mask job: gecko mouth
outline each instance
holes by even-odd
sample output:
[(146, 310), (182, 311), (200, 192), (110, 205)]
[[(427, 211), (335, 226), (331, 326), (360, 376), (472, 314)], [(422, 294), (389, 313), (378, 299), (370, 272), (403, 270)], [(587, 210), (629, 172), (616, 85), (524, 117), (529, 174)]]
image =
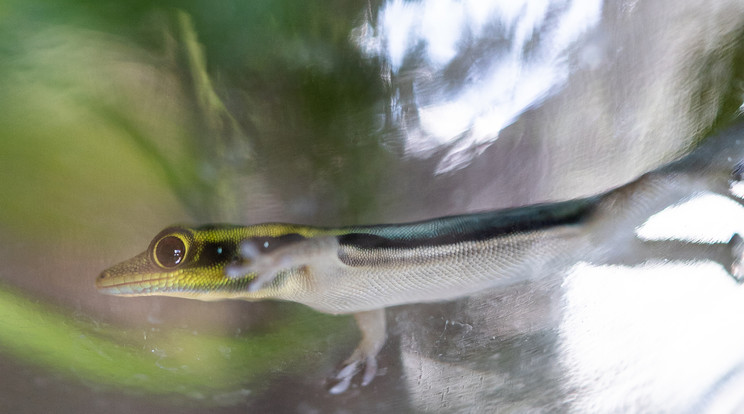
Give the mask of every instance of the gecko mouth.
[(205, 300), (214, 300), (219, 298), (209, 298), (217, 293), (225, 293), (242, 294), (252, 278), (230, 279), (224, 278), (220, 280), (206, 281), (202, 286), (179, 282), (179, 278), (173, 275), (154, 277), (157, 275), (141, 275), (115, 276), (108, 270), (102, 273), (96, 280), (96, 287), (100, 293), (116, 296), (166, 296), (195, 298)]
[(133, 279), (125, 280), (115, 280), (108, 271), (104, 271), (96, 280), (96, 288), (102, 293), (116, 295), (130, 295), (145, 294), (150, 292), (154, 289), (162, 290), (164, 283), (157, 283), (171, 278), (169, 277), (162, 277), (152, 278), (132, 276)]

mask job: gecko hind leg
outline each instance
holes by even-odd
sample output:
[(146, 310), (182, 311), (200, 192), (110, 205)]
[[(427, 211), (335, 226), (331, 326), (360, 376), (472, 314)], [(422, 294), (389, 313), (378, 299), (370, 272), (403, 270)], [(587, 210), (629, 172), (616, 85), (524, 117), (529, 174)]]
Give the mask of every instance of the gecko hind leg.
[(672, 262), (686, 262), (709, 261), (717, 263), (739, 284), (744, 283), (744, 238), (736, 232), (728, 242), (706, 243), (700, 243), (674, 240), (659, 240), (628, 242), (623, 249), (617, 249), (608, 257), (602, 260), (602, 264), (610, 265), (637, 266), (651, 261)]

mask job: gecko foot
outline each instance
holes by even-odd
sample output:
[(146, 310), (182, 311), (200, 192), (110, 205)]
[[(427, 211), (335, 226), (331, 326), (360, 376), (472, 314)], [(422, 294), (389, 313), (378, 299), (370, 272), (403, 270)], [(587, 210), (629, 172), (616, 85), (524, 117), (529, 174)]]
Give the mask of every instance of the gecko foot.
[(262, 253), (258, 242), (250, 240), (241, 243), (239, 251), (239, 256), (241, 262), (228, 265), (225, 270), (226, 277), (233, 279), (238, 279), (250, 274), (256, 274), (256, 276), (251, 282), (247, 289), (252, 292), (259, 290), (262, 286), (274, 280), (279, 271), (291, 265), (290, 260), (286, 257), (281, 255), (277, 255), (273, 252), (267, 253)]
[(744, 239), (737, 232), (731, 239), (728, 244), (731, 250), (731, 253), (733, 260), (729, 269), (732, 276), (738, 283), (744, 282)]
[(225, 269), (225, 274), (228, 278), (235, 279), (242, 278), (252, 274), (256, 275), (248, 287), (248, 291), (253, 292), (257, 291), (274, 280), (280, 272), (325, 261), (336, 256), (338, 244), (336, 238), (331, 236), (325, 236), (306, 238), (295, 235), (288, 235), (277, 238), (261, 238), (245, 240), (240, 244), (237, 262), (228, 265)]
[(329, 389), (329, 393), (334, 394), (340, 394), (348, 390), (353, 378), (363, 370), (363, 374), (361, 382), (361, 386), (365, 386), (372, 382), (377, 372), (377, 363), (376, 356), (364, 355), (357, 349), (353, 355), (344, 362), (343, 366), (329, 381), (332, 385)]
[(384, 308), (370, 311), (357, 312), (354, 316), (362, 335), (362, 339), (350, 357), (344, 362), (342, 367), (335, 376), (330, 379), (331, 386), (328, 391), (332, 394), (339, 394), (345, 392), (349, 387), (353, 378), (363, 371), (361, 385), (365, 386), (372, 382), (378, 371), (377, 357), (386, 339), (385, 327), (386, 325)]

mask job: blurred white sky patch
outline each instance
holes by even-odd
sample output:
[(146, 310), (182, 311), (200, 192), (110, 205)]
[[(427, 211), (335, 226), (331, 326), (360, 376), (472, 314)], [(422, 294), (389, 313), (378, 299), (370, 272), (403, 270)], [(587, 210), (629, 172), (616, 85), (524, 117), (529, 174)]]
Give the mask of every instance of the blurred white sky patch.
[[(415, 106), (418, 117), (416, 121), (403, 123), (406, 150), (412, 155), (427, 156), (442, 146), (455, 144), (438, 167), (439, 173), (461, 168), (485, 145), (497, 139), (501, 130), (511, 124), (526, 110), (562, 88), (569, 75), (568, 52), (577, 40), (600, 22), (602, 7), (601, 0), (514, 0), (429, 0), (415, 1), (389, 0), (381, 7), (377, 16), (366, 21), (354, 30), (351, 38), (366, 55), (384, 59), (393, 75), (413, 80), (413, 96), (407, 98)], [(405, 110), (395, 101), (392, 108)]]
[(744, 208), (737, 202), (727, 197), (711, 193), (701, 193), (678, 204), (667, 208), (652, 216), (634, 231), (639, 238), (646, 240), (676, 240), (688, 242), (707, 243), (727, 243), (735, 233), (744, 234)]
[[(605, 413), (648, 411), (659, 411), (658, 407), (664, 407), (664, 412), (714, 412), (690, 405), (734, 398), (741, 402), (741, 376), (731, 376), (732, 369), (742, 366), (741, 350), (744, 346), (744, 286), (738, 285), (720, 265), (712, 262), (692, 262), (688, 263), (649, 263), (639, 267), (577, 265), (566, 278), (565, 315), (560, 327), (562, 362), (568, 371), (569, 387), (581, 390), (573, 404), (576, 412)], [(737, 381), (729, 388), (727, 381)]]

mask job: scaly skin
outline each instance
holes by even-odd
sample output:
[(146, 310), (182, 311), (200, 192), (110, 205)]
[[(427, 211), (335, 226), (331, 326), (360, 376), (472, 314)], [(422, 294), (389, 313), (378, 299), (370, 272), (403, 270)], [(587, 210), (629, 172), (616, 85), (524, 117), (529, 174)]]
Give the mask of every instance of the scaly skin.
[(733, 190), (742, 184), (744, 144), (739, 132), (712, 138), (689, 156), (605, 194), (584, 199), (429, 220), (415, 223), (332, 228), (273, 223), (248, 226), (216, 225), (195, 228), (171, 227), (158, 234), (144, 253), (104, 271), (96, 281), (100, 292), (122, 296), (162, 295), (207, 300), (234, 299), (254, 300), (272, 299), (294, 301), (323, 312), (335, 314), (354, 313), (362, 333), (362, 341), (337, 375), (331, 393), (346, 391), (353, 377), (364, 367), (363, 386), (375, 377), (375, 357), (385, 341), (384, 308), (403, 304), (449, 300), (484, 290), (560, 272), (580, 262), (601, 263), (641, 262), (650, 258), (681, 258), (697, 254), (696, 245), (717, 252), (712, 256), (727, 268), (738, 281), (744, 277), (744, 249), (739, 236), (713, 247), (704, 243), (652, 242), (640, 240), (633, 231), (655, 213), (702, 193), (714, 193), (740, 201), (741, 194)]

